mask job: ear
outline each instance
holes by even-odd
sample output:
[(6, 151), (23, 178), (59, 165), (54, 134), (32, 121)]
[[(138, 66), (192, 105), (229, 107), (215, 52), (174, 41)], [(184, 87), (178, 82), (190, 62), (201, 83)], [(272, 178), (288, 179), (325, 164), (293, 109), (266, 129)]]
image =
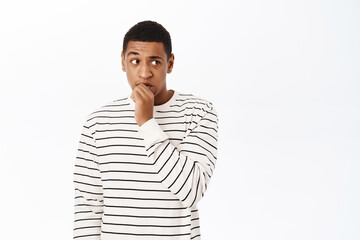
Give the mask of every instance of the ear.
[(174, 54), (171, 54), (171, 55), (168, 61), (168, 66), (167, 73), (171, 73), (173, 68), (174, 62)]
[(123, 72), (126, 72), (125, 65), (125, 59), (124, 54), (125, 53), (121, 52), (121, 60), (122, 68)]

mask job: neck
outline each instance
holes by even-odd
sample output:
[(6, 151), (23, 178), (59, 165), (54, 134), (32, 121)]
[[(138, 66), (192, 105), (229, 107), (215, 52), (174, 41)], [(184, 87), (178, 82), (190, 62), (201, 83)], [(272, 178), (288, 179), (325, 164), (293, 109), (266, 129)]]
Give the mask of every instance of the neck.
[(165, 103), (170, 100), (171, 96), (172, 97), (174, 93), (174, 91), (170, 90), (166, 90), (166, 93), (159, 97), (160, 98), (155, 98), (154, 100), (154, 104), (155, 106), (164, 104)]

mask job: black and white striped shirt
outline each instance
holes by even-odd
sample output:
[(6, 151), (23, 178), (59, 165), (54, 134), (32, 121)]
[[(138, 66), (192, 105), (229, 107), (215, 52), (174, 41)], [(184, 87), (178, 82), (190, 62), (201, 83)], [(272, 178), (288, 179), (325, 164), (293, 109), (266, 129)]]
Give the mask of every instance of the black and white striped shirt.
[(208, 186), (215, 167), (217, 155), (218, 121), (217, 113), (212, 103), (191, 94), (183, 94), (173, 89), (174, 93), (169, 101), (161, 105), (154, 106), (153, 118), (138, 127), (134, 117), (135, 104), (130, 96), (111, 102), (88, 115), (82, 130), (74, 168), (75, 208), (73, 238), (81, 240), (99, 239), (106, 240), (179, 239), (177, 240), (200, 239), (200, 225), (197, 204), (204, 194)]

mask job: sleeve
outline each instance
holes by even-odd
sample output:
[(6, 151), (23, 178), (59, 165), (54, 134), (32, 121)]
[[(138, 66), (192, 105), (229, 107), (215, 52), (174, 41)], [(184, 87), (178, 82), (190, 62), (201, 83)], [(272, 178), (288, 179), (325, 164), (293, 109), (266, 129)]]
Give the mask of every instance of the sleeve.
[(74, 220), (73, 239), (90, 240), (99, 240), (100, 238), (103, 203), (103, 191), (100, 176), (99, 165), (97, 161), (96, 147), (96, 143), (92, 135), (90, 128), (85, 124), (82, 129), (76, 157), (73, 178), (75, 193)]
[(183, 139), (177, 148), (171, 144), (167, 135), (160, 127), (154, 118), (150, 119), (139, 127), (139, 132), (144, 139), (146, 150), (149, 160), (152, 161), (156, 172), (160, 175), (161, 181), (182, 203), (185, 207), (190, 208), (197, 205), (200, 199), (203, 197), (209, 183), (215, 167), (217, 156), (218, 120), (217, 113), (213, 105), (210, 110), (205, 110), (203, 115), (198, 122)]

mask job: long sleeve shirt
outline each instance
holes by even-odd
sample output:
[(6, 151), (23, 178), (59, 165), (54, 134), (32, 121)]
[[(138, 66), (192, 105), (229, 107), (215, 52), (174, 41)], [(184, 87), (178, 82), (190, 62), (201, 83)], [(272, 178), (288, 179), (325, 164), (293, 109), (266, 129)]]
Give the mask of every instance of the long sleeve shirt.
[(134, 117), (135, 104), (130, 95), (107, 104), (88, 115), (83, 126), (75, 162), (74, 179), (75, 197), (73, 238), (81, 240), (113, 240), (117, 239), (126, 240), (148, 240), (171, 239), (175, 240), (201, 239), (199, 215), (197, 204), (204, 195), (214, 171), (217, 157), (218, 119), (217, 113), (212, 103), (191, 94), (186, 94), (173, 90), (174, 94), (166, 103), (154, 106), (153, 118), (138, 127)]

